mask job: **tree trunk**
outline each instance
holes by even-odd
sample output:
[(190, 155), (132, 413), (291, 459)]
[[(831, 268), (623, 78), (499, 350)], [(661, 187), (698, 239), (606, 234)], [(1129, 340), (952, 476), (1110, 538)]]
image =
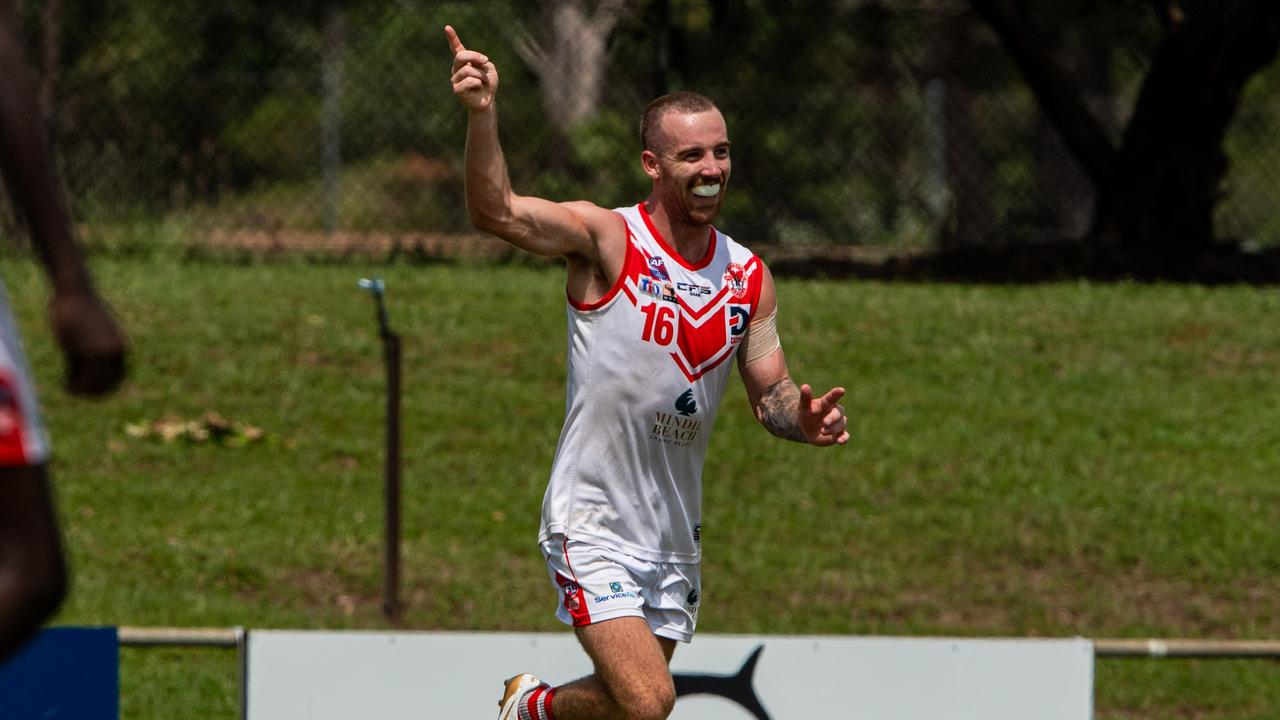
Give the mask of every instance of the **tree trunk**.
[(654, 98), (667, 94), (669, 90), (669, 79), (671, 68), (671, 13), (669, 0), (654, 0), (652, 5), (650, 22), (653, 29), (653, 81), (651, 93)]
[(55, 113), (56, 91), (60, 71), (62, 6), (62, 0), (46, 0), (41, 13), (42, 37), (42, 68), (40, 90), (40, 104), (46, 125), (52, 125)]
[(1270, 0), (1249, 0), (1228, 4), (1217, 10), (1201, 7), (1198, 14), (1172, 23), (1155, 55), (1124, 138), (1110, 182), (1104, 185), (1093, 237), (1104, 247), (1126, 246), (1144, 254), (1157, 250), (1192, 254), (1214, 246), (1214, 213), (1228, 164), (1222, 145), (1248, 79), (1272, 61), (1280, 44), (1280, 4)]
[(931, 65), (945, 84), (944, 104), (945, 164), (949, 195), (951, 202), (939, 243), (944, 249), (983, 244), (997, 231), (998, 221), (991, 200), (992, 169), (990, 159), (982, 146), (983, 124), (977, 116), (978, 93), (969, 84), (977, 76), (975, 31), (979, 28), (972, 14), (961, 10), (943, 17), (931, 33)]
[(878, 145), (875, 162), (866, 169), (877, 192), (875, 200), (879, 227), (891, 231), (898, 226), (902, 209), (902, 195), (897, 187), (900, 179), (907, 176), (907, 145), (901, 130), (902, 119), (896, 110), (900, 105), (901, 74), (894, 58), (890, 12), (883, 2), (873, 0), (860, 7), (854, 18), (866, 47), (868, 58), (861, 66), (856, 79), (861, 92), (858, 100), (878, 109), (871, 123)]
[(550, 42), (539, 42), (527, 34), (518, 38), (515, 47), (517, 51), (538, 77), (542, 85), (544, 109), (554, 125), (562, 134), (566, 134), (576, 125), (595, 116), (601, 100), (607, 66), (607, 42), (627, 6), (626, 0), (600, 0), (592, 13), (586, 0), (541, 0), (543, 34)]
[(1048, 51), (1048, 44), (1015, 0), (969, 0), (995, 30), (1022, 71), (1044, 111), (1090, 177), (1098, 196), (1098, 209), (1090, 235), (1095, 246), (1106, 253), (1169, 266), (1189, 259), (1215, 245), (1213, 217), (1227, 163), (1222, 145), (1247, 79), (1272, 61), (1280, 47), (1280, 4), (1273, 0), (1193, 1), (1177, 5), (1156, 3), (1165, 14), (1165, 36), (1154, 55), (1137, 104), (1119, 148), (1113, 147), (1102, 124), (1091, 114), (1071, 76)]

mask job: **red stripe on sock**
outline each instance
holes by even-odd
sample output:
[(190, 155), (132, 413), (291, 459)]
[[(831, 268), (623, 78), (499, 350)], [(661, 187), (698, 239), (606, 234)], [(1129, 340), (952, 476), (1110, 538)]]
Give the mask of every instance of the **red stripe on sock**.
[(545, 693), (543, 705), (545, 713), (545, 720), (554, 720), (554, 716), (552, 710), (552, 701), (556, 691), (556, 688), (548, 688)]
[(539, 696), (545, 691), (545, 687), (539, 686), (525, 695), (525, 703), (529, 718), (536, 719), (540, 717), (537, 708), (537, 701)]

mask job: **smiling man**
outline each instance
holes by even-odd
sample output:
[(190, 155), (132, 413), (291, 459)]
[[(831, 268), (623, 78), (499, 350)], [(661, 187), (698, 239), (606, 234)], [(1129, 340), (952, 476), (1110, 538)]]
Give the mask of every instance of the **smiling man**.
[(676, 643), (691, 641), (700, 604), (701, 474), (709, 436), (734, 361), (760, 424), (778, 437), (820, 446), (843, 445), (849, 438), (839, 387), (815, 398), (810, 387), (792, 383), (776, 330), (776, 301), (773, 280), (762, 260), (711, 225), (720, 209), (732, 173), (726, 120), (711, 100), (692, 92), (675, 92), (652, 101), (641, 118), (641, 163), (653, 186), (648, 198), (635, 206), (609, 210), (586, 201), (556, 202), (514, 193), (496, 131), (497, 68), (484, 54), (466, 49), (451, 26), (444, 29), (452, 52), (452, 90), (469, 113), (464, 175), (468, 207), (474, 226), (533, 254), (564, 257), (567, 263), (568, 369), (566, 415), (543, 504), (539, 542), (559, 598), (557, 617), (573, 626), (596, 671), (592, 675), (554, 688), (525, 672), (506, 681), (499, 719), (666, 718), (676, 701), (669, 665)]

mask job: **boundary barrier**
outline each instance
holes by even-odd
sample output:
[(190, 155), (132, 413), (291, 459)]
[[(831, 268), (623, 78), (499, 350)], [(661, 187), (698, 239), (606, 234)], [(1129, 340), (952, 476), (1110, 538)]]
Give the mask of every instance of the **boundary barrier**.
[[(1163, 639), (1097, 638), (1092, 640), (1096, 658), (1253, 659), (1280, 659), (1280, 640)], [(117, 629), (121, 646), (136, 647), (164, 646), (169, 647), (214, 647), (237, 648), (243, 646), (247, 630), (240, 626), (223, 628), (141, 627), (121, 626)]]

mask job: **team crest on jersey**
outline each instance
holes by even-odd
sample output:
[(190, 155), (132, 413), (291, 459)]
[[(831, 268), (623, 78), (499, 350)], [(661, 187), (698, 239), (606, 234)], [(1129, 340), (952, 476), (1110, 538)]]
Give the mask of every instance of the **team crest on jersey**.
[(723, 278), (726, 284), (735, 299), (742, 300), (747, 296), (748, 290), (748, 285), (745, 271), (742, 265), (732, 262), (727, 265)]
[(657, 280), (664, 280), (669, 281), (670, 277), (663, 261), (662, 257), (651, 257), (647, 260), (650, 275)]

